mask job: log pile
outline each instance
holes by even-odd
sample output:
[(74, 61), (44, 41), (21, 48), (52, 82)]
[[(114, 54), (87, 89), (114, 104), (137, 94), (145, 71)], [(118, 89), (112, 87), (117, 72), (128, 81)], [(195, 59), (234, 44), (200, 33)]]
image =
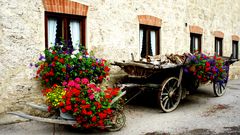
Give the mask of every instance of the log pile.
[(177, 54), (165, 54), (167, 55), (163, 55), (149, 56), (147, 58), (147, 62), (154, 64), (158, 64), (160, 65), (168, 63), (180, 65), (184, 64), (185, 58), (186, 60), (186, 56), (185, 54), (181, 55)]
[(113, 65), (117, 65), (127, 73), (130, 75), (135, 76), (145, 77), (155, 73), (156, 71), (157, 73), (159, 69), (174, 68), (178, 66), (180, 66), (184, 64), (186, 57), (186, 55), (171, 54), (169, 55), (159, 55), (152, 57), (154, 56), (149, 56), (145, 59), (141, 59), (140, 61), (122, 62), (114, 62)]

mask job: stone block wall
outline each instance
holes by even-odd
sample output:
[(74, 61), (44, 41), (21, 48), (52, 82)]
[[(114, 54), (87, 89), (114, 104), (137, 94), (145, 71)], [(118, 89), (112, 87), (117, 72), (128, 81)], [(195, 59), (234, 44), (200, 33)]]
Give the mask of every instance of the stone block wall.
[[(86, 27), (86, 45), (89, 50), (93, 50), (98, 57), (102, 57), (111, 61), (131, 60), (131, 52), (137, 60), (140, 56), (139, 35), (139, 16), (151, 16), (161, 21), (161, 23), (151, 22), (147, 22), (156, 25), (161, 25), (160, 44), (160, 54), (173, 53), (177, 53), (181, 54), (190, 50), (190, 33), (192, 26), (198, 27), (202, 29), (202, 51), (211, 55), (214, 53), (214, 36), (223, 36), (223, 56), (230, 56), (232, 49), (232, 39), (239, 39), (240, 33), (240, 1), (236, 0), (229, 1), (223, 0), (144, 0), (71, 0), (77, 3), (74, 4), (79, 6), (79, 10), (82, 8), (78, 3), (86, 5), (87, 11), (82, 13), (87, 16)], [(9, 110), (23, 109), (26, 101), (38, 101), (41, 97), (39, 84), (36, 80), (31, 79), (33, 72), (29, 67), (30, 63), (37, 60), (40, 53), (45, 49), (44, 29), (44, 11), (48, 11), (52, 10), (47, 2), (48, 7), (44, 7), (44, 2), (41, 0), (23, 0), (19, 1), (11, 0), (0, 0), (0, 63), (0, 113)], [(236, 79), (240, 73), (240, 66), (239, 62), (231, 66), (231, 78)], [(63, 2), (68, 3), (71, 1), (65, 0), (54, 0), (54, 2)], [(70, 13), (79, 11), (73, 9), (67, 11)], [(60, 5), (56, 10), (62, 11), (63, 9)], [(116, 72), (118, 69), (112, 70)]]

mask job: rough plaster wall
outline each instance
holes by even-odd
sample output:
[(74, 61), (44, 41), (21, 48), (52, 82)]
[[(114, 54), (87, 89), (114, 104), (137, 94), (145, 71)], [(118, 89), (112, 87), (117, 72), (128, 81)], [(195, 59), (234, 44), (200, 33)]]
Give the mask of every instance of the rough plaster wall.
[(0, 3), (0, 39), (0, 89), (0, 113), (4, 111), (8, 110), (14, 105), (14, 109), (22, 109), (27, 97), (28, 100), (34, 99), (34, 93), (41, 94), (35, 89), (39, 89), (38, 88), (35, 81), (30, 80), (31, 76), (31, 71), (28, 66), (32, 61), (38, 57), (40, 51), (44, 49), (43, 43), (44, 33), (44, 29), (43, 10), (42, 1), (38, 0), (37, 1), (29, 0), (22, 0), (17, 2), (14, 0), (1, 0)]
[[(87, 18), (87, 48), (94, 51), (98, 57), (102, 57), (111, 60), (129, 60), (132, 52), (137, 60), (139, 57), (139, 24), (137, 15), (150, 15), (162, 19), (161, 36), (160, 35), (161, 54), (172, 53), (179, 53), (188, 52), (190, 44), (189, 31), (189, 25), (196, 25), (204, 28), (203, 41), (203, 52), (214, 52), (214, 37), (211, 32), (218, 30), (224, 32), (224, 55), (230, 55), (231, 51), (231, 34), (240, 35), (240, 14), (239, 16), (240, 2), (237, 0), (233, 0), (232, 3), (221, 0), (150, 0), (73, 0), (89, 6)], [(44, 51), (44, 10), (41, 0), (22, 0), (17, 2), (14, 0), (0, 0), (0, 61), (0, 113), (12, 109), (22, 109), (26, 101), (36, 101), (41, 95), (36, 81), (30, 80), (32, 71), (28, 66), (32, 61), (36, 60), (40, 52)], [(236, 78), (236, 74), (240, 73), (239, 68), (240, 64), (236, 63), (231, 68), (231, 78)]]
[[(240, 8), (240, 3), (238, 0), (234, 0), (230, 2), (229, 1), (221, 0), (203, 0), (205, 1), (199, 0), (188, 0), (187, 5), (187, 19), (189, 24), (191, 25), (195, 25), (199, 26), (203, 28), (202, 45), (202, 51), (205, 53), (210, 53), (210, 55), (213, 55), (214, 53), (215, 38), (213, 34), (214, 31), (220, 31), (224, 33), (223, 44), (223, 56), (230, 56), (232, 52), (232, 35), (240, 35), (240, 29), (239, 25), (240, 21), (240, 14), (239, 16)], [(230, 79), (235, 79), (239, 78), (240, 72), (240, 62), (236, 62), (235, 64), (231, 65), (230, 70)], [(190, 40), (188, 41), (188, 45), (189, 47)], [(239, 55), (240, 57), (240, 52)]]
[[(222, 0), (214, 0), (216, 1), (208, 0), (203, 1), (201, 0), (151, 0), (153, 1), (145, 0), (136, 0), (132, 1), (126, 0), (93, 0), (88, 2), (89, 8), (87, 19), (87, 38), (88, 48), (96, 51), (99, 56), (107, 57), (109, 59), (119, 60), (124, 59), (130, 59), (130, 53), (134, 53), (135, 57), (139, 58), (139, 23), (136, 15), (151, 15), (162, 19), (160, 46), (161, 54), (172, 53), (179, 53), (188, 52), (190, 47), (189, 25), (196, 25), (202, 27), (204, 31), (202, 41), (202, 48), (204, 53), (209, 53), (212, 55), (214, 51), (214, 38), (213, 31), (222, 31), (224, 34), (224, 55), (229, 56), (232, 50), (231, 46), (232, 42), (231, 36), (235, 34), (239, 36), (239, 26), (240, 18), (239, 14), (240, 8), (240, 4), (237, 0), (230, 2)], [(75, 0), (80, 2), (82, 0)]]
[(129, 59), (132, 53), (136, 54), (136, 50), (138, 50), (138, 26), (136, 13), (134, 13), (134, 8), (133, 2), (129, 1), (108, 0), (99, 2), (98, 0), (94, 0), (88, 3), (90, 5), (88, 14), (87, 19), (87, 23), (88, 27), (87, 30), (88, 40), (87, 38), (88, 43), (87, 47), (95, 52), (97, 56), (106, 58), (111, 59)]
[[(130, 53), (134, 53), (135, 58), (139, 59), (139, 24), (137, 16), (140, 15), (151, 15), (162, 19), (163, 23), (161, 29), (161, 42), (160, 40), (161, 48), (161, 54), (176, 52), (187, 52), (186, 48), (180, 47), (186, 44), (186, 40), (181, 39), (187, 36), (185, 24), (185, 13), (183, 15), (182, 12), (185, 12), (185, 9), (186, 2), (181, 0), (173, 1), (164, 1), (155, 0), (151, 1), (145, 0), (138, 0), (132, 1), (124, 0), (120, 1), (116, 0), (101, 0), (101, 2), (94, 0), (89, 2), (89, 9), (87, 19), (87, 25), (89, 26), (87, 30), (88, 40), (88, 47), (96, 52), (100, 56), (115, 60), (129, 60), (131, 57)], [(164, 47), (167, 45), (169, 47)]]
[(240, 7), (240, 3), (236, 0), (229, 2), (222, 0), (214, 0), (216, 1), (208, 0), (203, 1), (201, 0), (151, 0), (153, 1), (145, 0), (136, 0), (132, 1), (124, 0), (119, 1), (117, 0), (93, 0), (88, 2), (89, 8), (87, 19), (87, 37), (88, 48), (96, 52), (97, 56), (107, 58), (111, 60), (131, 60), (130, 54), (133, 53), (135, 58), (139, 60), (139, 23), (136, 15), (151, 15), (162, 19), (162, 23), (160, 39), (160, 54), (173, 53), (177, 53), (181, 54), (185, 52), (189, 52), (190, 49), (189, 25), (196, 25), (203, 28), (202, 45), (202, 52), (212, 55), (214, 54), (214, 38), (213, 31), (222, 31), (224, 34), (223, 52), (224, 56), (230, 56), (232, 49), (232, 40), (231, 36), (234, 34), (239, 35), (239, 26), (240, 18), (239, 13)]
[(188, 0), (187, 13), (187, 19), (189, 24), (192, 25), (196, 25), (202, 27), (204, 32), (203, 34), (202, 43), (202, 51), (206, 53), (210, 53), (212, 56), (214, 52), (214, 38), (215, 40), (213, 33), (215, 31), (220, 31), (224, 33), (223, 46), (223, 55), (226, 56), (230, 56), (230, 55), (232, 51), (232, 35), (238, 35), (240, 34), (239, 27), (240, 18), (239, 14), (240, 10), (240, 5), (239, 1), (235, 0), (230, 2), (229, 1), (219, 0), (211, 1), (213, 0)]

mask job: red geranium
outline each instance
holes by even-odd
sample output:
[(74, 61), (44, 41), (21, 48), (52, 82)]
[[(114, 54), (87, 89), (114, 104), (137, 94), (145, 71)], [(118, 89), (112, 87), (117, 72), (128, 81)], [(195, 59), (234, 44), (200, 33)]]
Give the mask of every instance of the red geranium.
[[(110, 107), (111, 100), (119, 94), (120, 94), (120, 89), (118, 88), (106, 88), (102, 89), (103, 87), (101, 88), (97, 85), (93, 83), (89, 83), (89, 80), (85, 78), (79, 79), (81, 78), (76, 78), (75, 80), (71, 80), (64, 84), (66, 93), (64, 97), (64, 103), (60, 103), (60, 109), (61, 107), (64, 112), (67, 112), (71, 114), (76, 118), (79, 125), (77, 126), (83, 126), (83, 127), (87, 125), (88, 128), (98, 126), (102, 126), (103, 128), (105, 124), (109, 123), (110, 118), (112, 115), (112, 111)], [(104, 97), (109, 96), (109, 99)]]

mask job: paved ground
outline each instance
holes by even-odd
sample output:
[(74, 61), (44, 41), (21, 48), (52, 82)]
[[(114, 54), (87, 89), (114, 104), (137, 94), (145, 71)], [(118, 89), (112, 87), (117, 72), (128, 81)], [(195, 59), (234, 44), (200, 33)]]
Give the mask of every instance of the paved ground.
[(139, 104), (137, 105), (127, 105), (125, 111), (127, 119), (126, 125), (121, 131), (115, 132), (93, 131), (89, 133), (85, 131), (78, 131), (68, 127), (60, 125), (55, 125), (46, 123), (42, 123), (34, 121), (24, 122), (4, 125), (0, 125), (0, 134), (3, 135), (46, 135), (50, 134), (63, 135), (88, 134), (94, 135), (95, 134), (120, 135), (166, 135), (170, 134), (183, 135), (187, 134), (191, 135), (200, 134), (216, 134), (221, 135), (230, 134), (235, 135), (240, 134), (240, 86), (240, 80), (233, 80), (228, 83), (227, 91), (225, 95), (217, 98), (213, 96), (212, 85), (202, 86), (195, 94), (187, 96), (187, 98), (181, 102), (178, 108), (174, 112), (168, 113), (162, 113), (159, 109), (154, 106), (149, 107), (150, 105)]

